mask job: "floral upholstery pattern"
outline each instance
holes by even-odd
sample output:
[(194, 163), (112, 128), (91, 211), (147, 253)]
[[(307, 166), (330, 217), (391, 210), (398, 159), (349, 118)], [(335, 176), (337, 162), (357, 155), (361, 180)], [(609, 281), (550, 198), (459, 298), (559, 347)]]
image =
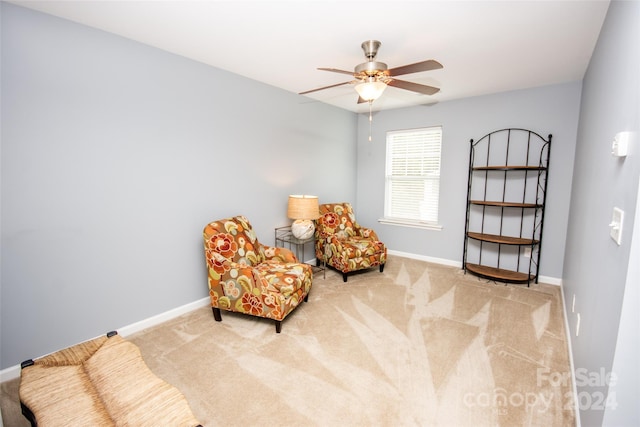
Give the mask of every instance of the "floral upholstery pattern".
[(293, 252), (286, 248), (274, 247), (263, 245), (259, 242), (255, 233), (246, 217), (238, 216), (211, 222), (205, 227), (203, 232), (205, 257), (208, 269), (208, 285), (212, 308), (216, 321), (221, 321), (220, 309), (276, 320), (276, 331), (280, 332), (282, 320), (304, 300), (306, 302), (312, 283), (312, 266), (299, 262)]
[(344, 281), (347, 282), (347, 273), (376, 266), (383, 270), (387, 255), (387, 249), (384, 243), (380, 241), (377, 235), (373, 229), (360, 226), (357, 222), (352, 207), (349, 203), (335, 203), (319, 205), (320, 215), (316, 222), (315, 243), (316, 258), (325, 260), (327, 264), (342, 272)]

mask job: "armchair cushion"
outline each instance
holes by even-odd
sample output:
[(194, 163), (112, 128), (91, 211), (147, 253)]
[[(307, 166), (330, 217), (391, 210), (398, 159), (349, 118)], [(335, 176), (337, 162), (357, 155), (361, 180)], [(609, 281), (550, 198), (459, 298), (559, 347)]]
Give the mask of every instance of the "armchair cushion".
[(272, 319), (276, 321), (276, 331), (280, 332), (280, 322), (308, 296), (312, 282), (312, 271), (311, 266), (299, 262), (293, 252), (289, 249), (262, 245), (258, 240), (247, 218), (242, 215), (212, 222), (204, 228), (204, 248), (208, 271), (208, 281), (211, 303), (216, 320), (220, 320), (219, 309)]
[(349, 272), (372, 267), (379, 266), (381, 272), (386, 261), (387, 249), (383, 242), (381, 242), (373, 229), (362, 227), (356, 220), (352, 207), (349, 203), (320, 204), (320, 216), (317, 221), (316, 234), (316, 257), (324, 260), (331, 266), (342, 272), (345, 281)]

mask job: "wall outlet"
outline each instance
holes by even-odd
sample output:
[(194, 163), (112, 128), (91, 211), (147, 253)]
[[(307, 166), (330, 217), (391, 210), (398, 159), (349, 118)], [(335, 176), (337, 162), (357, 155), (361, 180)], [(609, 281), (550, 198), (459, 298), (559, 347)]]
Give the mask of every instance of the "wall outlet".
[(530, 247), (524, 247), (523, 256), (527, 258), (530, 258), (531, 256), (531, 252), (532, 252)]

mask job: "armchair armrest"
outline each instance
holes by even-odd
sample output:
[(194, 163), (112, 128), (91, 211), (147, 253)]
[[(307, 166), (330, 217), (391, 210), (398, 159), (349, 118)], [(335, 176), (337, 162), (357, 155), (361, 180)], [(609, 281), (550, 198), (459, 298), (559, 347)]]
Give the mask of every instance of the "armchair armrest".
[(361, 227), (357, 230), (361, 238), (362, 237), (368, 238), (375, 241), (379, 241), (379, 239), (376, 233), (373, 229), (365, 227)]
[(261, 305), (261, 300), (262, 290), (260, 282), (256, 280), (258, 273), (254, 267), (243, 263), (229, 262), (229, 268), (216, 279), (212, 274), (210, 269), (209, 282), (210, 295), (212, 298), (212, 303), (215, 302), (214, 306), (226, 310), (239, 311), (254, 315), (258, 315), (262, 312)]
[(206, 256), (209, 273), (210, 278), (219, 279), (223, 274), (231, 269), (233, 262), (219, 253), (214, 251), (206, 251)]
[(287, 248), (282, 247), (278, 247), (263, 245), (266, 260), (275, 260), (286, 263), (298, 263), (299, 261), (293, 251)]

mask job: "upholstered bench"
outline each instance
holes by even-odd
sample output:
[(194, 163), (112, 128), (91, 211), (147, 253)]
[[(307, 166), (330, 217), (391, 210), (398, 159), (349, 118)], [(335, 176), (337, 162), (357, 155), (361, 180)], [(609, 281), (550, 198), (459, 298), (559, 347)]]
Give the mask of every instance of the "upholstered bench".
[(22, 363), (19, 395), (23, 413), (33, 425), (48, 426), (195, 426), (201, 425), (195, 418), (187, 401), (181, 392), (152, 373), (144, 361), (137, 346), (121, 337), (114, 331), (105, 335), (34, 360), (28, 360)]

